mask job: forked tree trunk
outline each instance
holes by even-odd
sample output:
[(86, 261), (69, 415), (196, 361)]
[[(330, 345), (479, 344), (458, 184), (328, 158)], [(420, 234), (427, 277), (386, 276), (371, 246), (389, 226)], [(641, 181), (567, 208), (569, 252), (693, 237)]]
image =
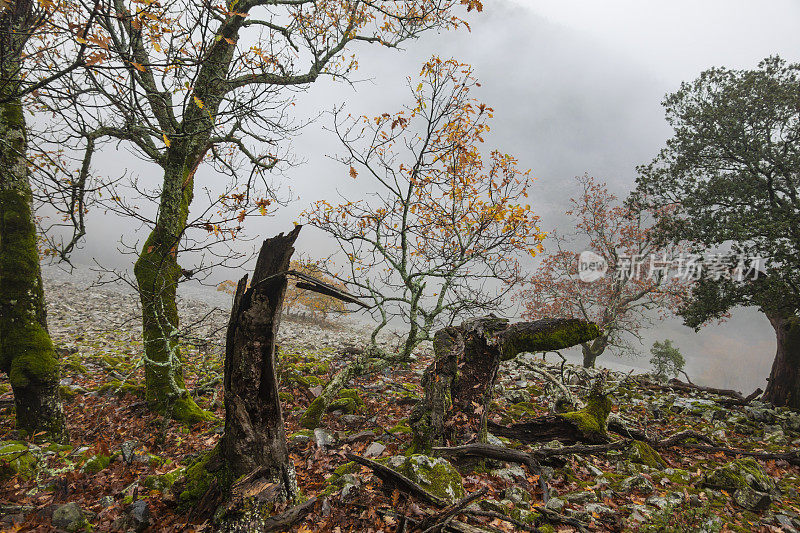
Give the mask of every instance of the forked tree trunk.
[(604, 335), (602, 335), (590, 342), (586, 342), (581, 344), (583, 360), (583, 368), (595, 368), (596, 359), (604, 352), (608, 345), (608, 338)]
[(573, 319), (549, 319), (509, 325), (507, 320), (491, 317), (467, 320), (460, 327), (449, 327), (438, 331), (434, 337), (434, 361), (426, 370), (423, 376), (424, 397), (413, 409), (410, 420), (414, 435), (412, 450), (425, 453), (435, 446), (463, 444), (475, 439), (485, 442), (487, 414), (500, 363), (514, 358), (521, 353), (559, 350), (589, 341), (599, 336), (599, 330), (595, 324)]
[(767, 387), (763, 397), (765, 401), (777, 406), (787, 406), (796, 409), (800, 408), (800, 316), (775, 313), (768, 313), (768, 317), (776, 333), (777, 349)]
[(264, 240), (253, 275), (251, 287), (247, 289), (247, 275), (239, 281), (232, 310), (227, 334), (224, 376), (225, 431), (220, 444), (220, 456), (233, 479), (256, 472), (258, 477), (280, 485), (283, 499), (293, 500), (297, 492), (294, 468), (289, 458), (276, 374), (275, 341), (279, 326), (283, 300), (287, 285), (286, 274), (294, 250), (293, 245), (302, 226), (297, 226), (291, 233)]

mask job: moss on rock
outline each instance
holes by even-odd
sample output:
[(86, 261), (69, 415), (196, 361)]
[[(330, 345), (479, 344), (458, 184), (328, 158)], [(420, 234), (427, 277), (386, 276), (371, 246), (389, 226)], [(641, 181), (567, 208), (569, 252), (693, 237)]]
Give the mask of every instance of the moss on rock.
[(16, 475), (23, 479), (30, 479), (33, 475), (39, 459), (33, 454), (25, 443), (20, 441), (10, 441), (4, 442), (0, 441), (0, 481), (5, 481)]
[(563, 419), (572, 422), (587, 440), (604, 440), (607, 436), (607, 419), (612, 407), (612, 402), (606, 395), (593, 391), (587, 399), (585, 407), (580, 410), (556, 415)]
[(111, 457), (103, 454), (90, 457), (86, 462), (83, 467), (83, 472), (90, 474), (95, 474), (103, 470), (108, 467), (111, 461)]
[(434, 458), (424, 455), (412, 455), (407, 457), (401, 457), (402, 461), (397, 468), (399, 472), (417, 483), (429, 492), (441, 498), (454, 502), (465, 496), (462, 479), (458, 471), (449, 462), (442, 458)]
[(649, 467), (659, 469), (666, 468), (668, 465), (661, 456), (661, 455), (645, 442), (634, 440), (628, 447), (625, 452), (625, 457), (633, 462), (645, 465)]

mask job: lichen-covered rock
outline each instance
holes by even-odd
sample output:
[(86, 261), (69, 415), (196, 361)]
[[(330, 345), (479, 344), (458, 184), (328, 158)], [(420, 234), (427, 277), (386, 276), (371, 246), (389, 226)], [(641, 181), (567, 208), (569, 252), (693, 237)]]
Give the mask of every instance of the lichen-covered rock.
[(150, 475), (146, 477), (142, 484), (146, 489), (153, 490), (160, 492), (166, 492), (170, 490), (176, 481), (183, 473), (183, 469), (175, 469), (177, 470), (160, 475)]
[(766, 509), (771, 503), (773, 496), (778, 492), (775, 482), (753, 458), (745, 457), (730, 462), (716, 469), (704, 477), (703, 484), (708, 487), (725, 491), (732, 493), (734, 501), (739, 505), (749, 510), (758, 511)]
[(53, 513), (51, 521), (54, 526), (72, 533), (86, 529), (88, 524), (82, 510), (78, 504), (73, 501), (57, 507)]
[(626, 449), (624, 453), (625, 458), (626, 458), (632, 462), (645, 465), (652, 468), (662, 469), (668, 466), (660, 454), (646, 443), (641, 441), (633, 441)]
[(528, 525), (533, 525), (541, 518), (541, 514), (517, 506), (509, 500), (498, 501), (491, 499), (481, 500), (477, 505), (482, 509), (488, 511), (492, 511), (503, 514)]
[(24, 442), (10, 441), (4, 442), (0, 441), (0, 481), (4, 481), (16, 475), (24, 479), (30, 479), (32, 476), (37, 463), (38, 459), (31, 451)]
[(423, 455), (414, 455), (404, 458), (397, 468), (398, 471), (418, 484), (427, 491), (441, 498), (454, 502), (465, 496), (462, 479), (459, 473), (449, 462), (442, 458), (435, 458)]
[(620, 487), (620, 491), (624, 493), (635, 492), (646, 494), (650, 494), (655, 490), (653, 484), (646, 478), (640, 474), (636, 475), (630, 476), (622, 480)]

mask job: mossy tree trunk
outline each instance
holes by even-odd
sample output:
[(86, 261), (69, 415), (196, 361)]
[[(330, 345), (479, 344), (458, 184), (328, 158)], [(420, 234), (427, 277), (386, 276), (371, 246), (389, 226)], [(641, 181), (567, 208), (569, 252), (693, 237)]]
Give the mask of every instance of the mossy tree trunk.
[[(210, 414), (200, 409), (186, 391), (183, 380), (182, 359), (178, 344), (179, 321), (175, 299), (178, 282), (182, 274), (178, 259), (178, 252), (186, 230), (190, 206), (193, 199), (194, 175), (210, 147), (215, 118), (226, 93), (229, 89), (225, 82), (228, 68), (232, 60), (241, 17), (232, 17), (222, 25), (194, 83), (193, 100), (204, 105), (188, 105), (179, 124), (159, 96), (153, 95), (151, 105), (158, 121), (171, 140), (158, 164), (165, 170), (156, 223), (145, 243), (135, 264), (134, 271), (142, 306), (143, 337), (145, 346), (146, 397), (151, 408), (160, 412), (167, 412), (176, 419), (191, 423), (212, 418)], [(129, 29), (135, 35), (141, 30)]]
[(426, 370), (423, 376), (424, 397), (413, 409), (409, 419), (414, 433), (413, 447), (417, 452), (429, 451), (432, 446), (463, 444), (475, 438), (484, 443), (486, 438), (487, 416), (500, 363), (517, 357), (520, 353), (558, 350), (590, 341), (600, 335), (596, 324), (574, 319), (549, 319), (511, 324), (506, 320), (493, 317), (484, 317), (465, 321), (460, 327), (443, 328), (434, 335), (434, 361)]
[(21, 1), (4, 8), (0, 21), (0, 77), (3, 81), (0, 92), (0, 147), (0, 370), (7, 373), (14, 393), (17, 427), (31, 434), (43, 432), (52, 440), (62, 442), (68, 438), (59, 391), (59, 366), (52, 342), (47, 330), (45, 305), (27, 161), (27, 135), (22, 103), (19, 97), (21, 54), (27, 31), (22, 25), (31, 16), (32, 2)]
[(776, 333), (777, 349), (771, 372), (764, 396), (764, 400), (776, 406), (787, 406), (796, 409), (800, 409), (800, 319), (797, 315), (789, 314), (769, 313), (768, 317)]
[(193, 163), (176, 154), (178, 160), (166, 168), (157, 224), (146, 241), (134, 267), (142, 308), (143, 334), (145, 354), (146, 399), (153, 410), (164, 412), (189, 424), (212, 417), (197, 406), (185, 389), (178, 333), (179, 321), (176, 302), (176, 291), (181, 272), (177, 259), (178, 250), (187, 222), (189, 206), (192, 200), (193, 174), (199, 159), (195, 154)]
[(586, 342), (581, 344), (583, 360), (583, 368), (595, 368), (596, 359), (603, 353), (608, 346), (608, 335), (602, 335), (590, 342)]

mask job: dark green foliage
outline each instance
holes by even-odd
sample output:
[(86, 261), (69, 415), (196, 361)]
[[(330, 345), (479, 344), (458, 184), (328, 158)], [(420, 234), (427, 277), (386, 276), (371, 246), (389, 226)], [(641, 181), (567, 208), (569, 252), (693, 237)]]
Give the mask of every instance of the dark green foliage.
[(650, 362), (653, 367), (655, 376), (661, 380), (666, 380), (672, 377), (676, 377), (683, 369), (685, 361), (682, 355), (678, 349), (672, 345), (672, 341), (668, 339), (663, 342), (656, 341), (650, 351), (652, 356)]

